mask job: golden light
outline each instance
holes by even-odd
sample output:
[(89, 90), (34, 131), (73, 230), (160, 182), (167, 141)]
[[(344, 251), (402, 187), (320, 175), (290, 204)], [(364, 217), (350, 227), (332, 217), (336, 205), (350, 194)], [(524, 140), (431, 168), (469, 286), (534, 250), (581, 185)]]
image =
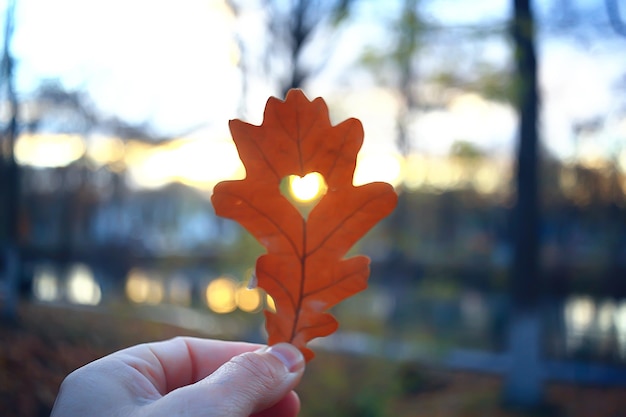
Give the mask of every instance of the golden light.
[(266, 294), (266, 306), (268, 310), (275, 313), (276, 311), (276, 306), (274, 301), (272, 297), (268, 294)]
[(112, 137), (98, 136), (94, 136), (90, 138), (87, 148), (87, 156), (98, 165), (104, 165), (115, 164), (123, 162), (125, 154), (125, 146), (121, 139)]
[(500, 172), (492, 165), (482, 165), (476, 173), (475, 177), (473, 179), (474, 186), (476, 190), (480, 193), (485, 194), (491, 194), (495, 192), (500, 184), (501, 179), (502, 180), (503, 176), (502, 172)]
[(447, 161), (440, 160), (436, 161), (430, 161), (428, 168), (425, 184), (440, 190), (449, 189), (454, 186), (458, 179), (458, 171)]
[(295, 175), (289, 176), (289, 190), (294, 199), (301, 202), (309, 202), (318, 198), (326, 192), (326, 184), (322, 175), (317, 172), (313, 172), (302, 177)]
[(587, 168), (600, 170), (607, 169), (609, 165), (609, 161), (603, 154), (603, 149), (597, 142), (588, 140), (579, 144), (579, 154), (578, 158), (581, 164), (582, 165)]
[(137, 185), (147, 188), (156, 188), (172, 182), (178, 182), (198, 188), (210, 191), (214, 185), (223, 180), (238, 179), (245, 177), (244, 169), (233, 142), (224, 140), (190, 140), (180, 139), (169, 143), (156, 146), (150, 149), (143, 149), (139, 146), (128, 147), (126, 162), (132, 179)]
[(418, 154), (411, 154), (406, 158), (404, 177), (404, 184), (411, 189), (418, 189), (426, 182), (428, 170), (426, 158)]
[(15, 155), (17, 162), (21, 165), (27, 165), (39, 167), (60, 167), (65, 166), (81, 158), (85, 152), (86, 148), (83, 138), (79, 135), (59, 134), (23, 134), (19, 136), (15, 145)]
[(249, 289), (245, 286), (242, 286), (237, 289), (236, 294), (236, 303), (238, 308), (245, 312), (252, 313), (258, 312), (262, 306), (262, 297), (260, 292), (257, 288)]
[(230, 313), (237, 308), (236, 297), (236, 292), (237, 288), (236, 284), (232, 279), (225, 277), (221, 277), (214, 280), (207, 286), (206, 293), (206, 298), (207, 306), (214, 312), (220, 314)]
[(489, 110), (489, 104), (481, 95), (474, 93), (464, 93), (452, 99), (449, 105), (449, 110), (455, 113), (467, 115), (468, 118), (479, 119), (486, 116)]
[(359, 153), (353, 183), (356, 186), (379, 181), (386, 182), (394, 186), (399, 185), (402, 180), (403, 160), (399, 154), (387, 152), (378, 152), (371, 151)]
[(149, 277), (145, 272), (138, 269), (133, 269), (130, 272), (126, 282), (125, 291), (128, 299), (135, 303), (158, 304), (163, 300), (164, 291), (162, 283)]
[(620, 154), (618, 158), (618, 166), (622, 173), (626, 174), (626, 149), (623, 149)]
[(175, 159), (174, 167), (175, 171), (174, 179), (188, 185), (207, 189), (211, 188), (218, 182), (225, 180), (240, 179), (244, 177), (243, 165), (239, 157), (236, 147), (232, 141), (223, 141), (196, 140), (183, 143), (173, 155)]

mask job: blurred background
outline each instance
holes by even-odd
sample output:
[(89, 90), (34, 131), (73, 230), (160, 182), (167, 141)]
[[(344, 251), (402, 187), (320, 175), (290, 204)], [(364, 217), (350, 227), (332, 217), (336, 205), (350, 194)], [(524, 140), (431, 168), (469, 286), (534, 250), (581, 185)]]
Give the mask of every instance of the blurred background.
[[(400, 197), (398, 208), (353, 248), (373, 260), (369, 288), (333, 310), (342, 325), (336, 334), (312, 343), (319, 356), (311, 363), (300, 389), (304, 416), (533, 415), (622, 415), (626, 405), (626, 46), (626, 4), (619, 0), (389, 0), (211, 0), (155, 1), (1, 0), (0, 157), (0, 415), (47, 416), (63, 376), (80, 365), (129, 344), (184, 334), (264, 342), (262, 309), (273, 309), (272, 299), (258, 289), (246, 289), (262, 247), (234, 222), (216, 217), (209, 200), (216, 182), (246, 175), (228, 130), (228, 119), (238, 118), (259, 125), (268, 96), (283, 97), (290, 88), (302, 88), (309, 98), (324, 97), (334, 124), (352, 116), (361, 119), (366, 133), (353, 182), (387, 181), (394, 185)], [(316, 183), (291, 183), (289, 192), (303, 204), (313, 204), (319, 193)]]

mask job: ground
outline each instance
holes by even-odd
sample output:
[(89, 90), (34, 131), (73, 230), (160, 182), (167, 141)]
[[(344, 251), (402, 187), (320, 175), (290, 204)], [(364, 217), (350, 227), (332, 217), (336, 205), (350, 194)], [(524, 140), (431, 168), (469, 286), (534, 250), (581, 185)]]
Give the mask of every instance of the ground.
[[(546, 387), (546, 406), (532, 412), (513, 411), (500, 405), (501, 380), (496, 376), (472, 373), (450, 372), (421, 363), (400, 363), (328, 352), (318, 352), (317, 357), (310, 363), (299, 390), (303, 405), (301, 417), (321, 416), (364, 417), (395, 416), (401, 417), (442, 416), (510, 417), (535, 416), (584, 417), (613, 417), (626, 416), (626, 387), (618, 388), (551, 384)], [(202, 336), (197, 333), (174, 326), (138, 319), (130, 310), (120, 309), (108, 314), (92, 310), (22, 303), (17, 323), (0, 322), (0, 416), (48, 417), (62, 379), (70, 372), (83, 364), (121, 348), (141, 342), (159, 340), (181, 335)]]

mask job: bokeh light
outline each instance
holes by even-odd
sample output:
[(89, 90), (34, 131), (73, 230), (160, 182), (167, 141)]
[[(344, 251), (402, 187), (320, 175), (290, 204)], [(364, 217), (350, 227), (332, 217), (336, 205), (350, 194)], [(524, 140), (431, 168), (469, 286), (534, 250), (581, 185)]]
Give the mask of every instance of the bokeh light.
[(66, 166), (82, 157), (86, 150), (85, 142), (80, 135), (58, 134), (21, 134), (15, 145), (15, 156), (18, 163), (22, 165), (28, 165), (40, 167), (57, 167)]
[(49, 267), (42, 266), (37, 268), (34, 272), (33, 283), (33, 294), (37, 300), (48, 302), (56, 301), (61, 297), (58, 278), (52, 269)]
[(272, 297), (268, 294), (266, 294), (266, 306), (269, 311), (275, 313), (276, 311), (276, 307), (275, 302)]
[(134, 269), (130, 271), (127, 279), (125, 289), (128, 299), (135, 303), (158, 304), (163, 300), (164, 293), (163, 284), (159, 281), (152, 278), (145, 272), (139, 269)]
[(67, 296), (69, 301), (76, 304), (87, 305), (97, 305), (100, 303), (102, 295), (100, 286), (94, 276), (90, 268), (83, 264), (79, 264), (72, 267), (68, 275), (67, 288)]
[(232, 312), (237, 308), (236, 296), (237, 286), (235, 282), (231, 278), (225, 277), (219, 277), (210, 282), (206, 289), (206, 294), (205, 292), (207, 306), (214, 312), (220, 314), (224, 314)]
[(263, 301), (262, 296), (260, 290), (256, 288), (250, 289), (245, 286), (240, 286), (236, 292), (236, 303), (238, 308), (244, 312), (253, 313), (259, 312), (263, 305)]

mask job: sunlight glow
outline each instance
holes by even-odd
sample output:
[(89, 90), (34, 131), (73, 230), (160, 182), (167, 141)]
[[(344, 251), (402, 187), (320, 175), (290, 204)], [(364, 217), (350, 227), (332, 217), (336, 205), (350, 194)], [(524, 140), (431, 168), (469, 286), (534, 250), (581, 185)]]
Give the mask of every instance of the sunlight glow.
[(404, 183), (408, 188), (413, 190), (427, 187), (442, 190), (473, 188), (481, 194), (493, 194), (505, 190), (510, 180), (511, 171), (509, 161), (503, 160), (486, 159), (470, 164), (465, 164), (453, 158), (441, 157), (427, 157), (417, 154), (412, 154), (407, 157), (404, 172)]
[(26, 165), (40, 167), (59, 167), (68, 165), (82, 157), (85, 152), (86, 148), (83, 138), (79, 135), (59, 134), (23, 134), (19, 136), (15, 145), (15, 155), (17, 162), (21, 165)]
[(484, 165), (478, 169), (473, 179), (473, 183), (475, 188), (479, 193), (486, 194), (491, 194), (496, 191), (503, 176), (501, 172), (497, 171), (493, 165)]
[(626, 149), (623, 149), (620, 154), (618, 158), (618, 166), (622, 173), (626, 174)]
[[(157, 188), (176, 182), (208, 192), (220, 181), (245, 178), (245, 170), (233, 141), (211, 133), (201, 139), (175, 139), (165, 143), (154, 144), (136, 140), (123, 141), (117, 138), (95, 135), (84, 141), (79, 135), (22, 135), (16, 145), (16, 156), (20, 164), (42, 167), (61, 166), (69, 164), (84, 156), (98, 166), (105, 166), (115, 172), (125, 171), (132, 185), (138, 188)], [(496, 193), (504, 188), (510, 175), (507, 161), (488, 159), (466, 166), (450, 158), (412, 154), (404, 158), (395, 151), (384, 148), (370, 148), (359, 152), (353, 180), (355, 186), (378, 181), (388, 182), (396, 188), (403, 182), (410, 189), (429, 188), (442, 189), (454, 189), (471, 187), (484, 194)], [(307, 203), (314, 201), (326, 192), (326, 186), (323, 176), (315, 172), (302, 177), (292, 176), (286, 178), (289, 193), (296, 202)], [(590, 152), (585, 164), (596, 167), (605, 162)], [(618, 168), (626, 173), (626, 150), (618, 154)], [(623, 186), (626, 190), (626, 179)]]
[(309, 202), (318, 198), (326, 192), (326, 184), (322, 175), (317, 172), (313, 172), (302, 177), (295, 175), (289, 176), (289, 187), (291, 195), (298, 201), (303, 202)]
[(424, 185), (428, 172), (427, 161), (424, 156), (417, 154), (410, 154), (405, 161), (404, 184), (410, 189), (417, 189)]
[(125, 145), (121, 139), (113, 137), (94, 136), (89, 139), (89, 142), (87, 148), (87, 156), (98, 165), (114, 165), (123, 163), (125, 154)]
[(353, 183), (356, 186), (378, 181), (387, 182), (395, 187), (399, 185), (402, 180), (403, 162), (402, 157), (398, 154), (387, 152), (365, 152), (361, 151), (358, 156), (356, 168), (354, 176)]
[(233, 141), (189, 140), (179, 140), (155, 147), (145, 152), (131, 154), (127, 163), (132, 180), (136, 185), (146, 188), (157, 188), (172, 182), (178, 182), (204, 190), (209, 192), (216, 183), (225, 180), (243, 178), (244, 170)]

